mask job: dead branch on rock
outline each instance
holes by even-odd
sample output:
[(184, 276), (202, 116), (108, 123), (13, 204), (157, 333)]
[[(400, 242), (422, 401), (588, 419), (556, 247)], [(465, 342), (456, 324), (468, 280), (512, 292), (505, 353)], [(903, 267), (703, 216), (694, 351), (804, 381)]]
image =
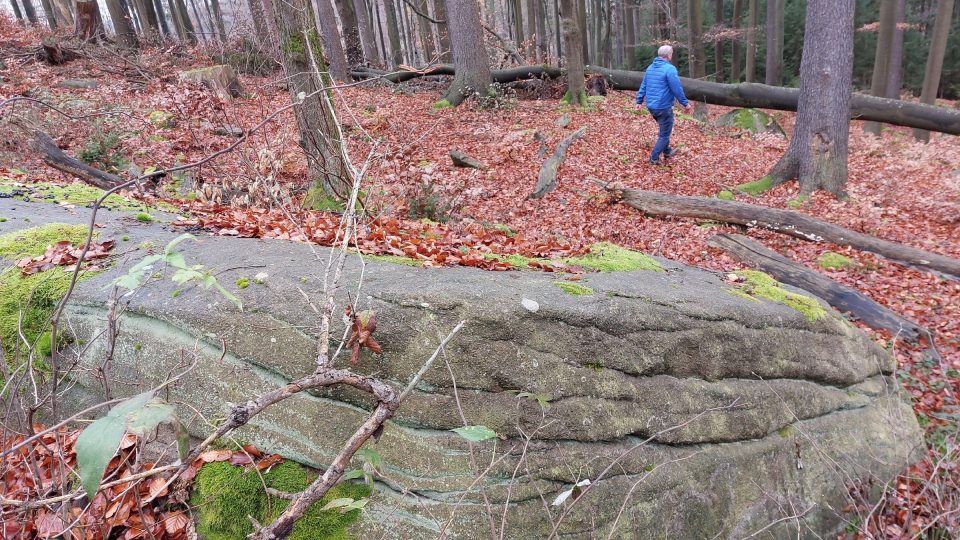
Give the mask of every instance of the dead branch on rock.
[(537, 199), (552, 191), (556, 188), (556, 184), (559, 168), (565, 158), (565, 155), (570, 145), (585, 134), (587, 130), (587, 127), (582, 127), (565, 138), (559, 143), (555, 151), (554, 155), (547, 159), (542, 165), (538, 175), (538, 180), (533, 192), (528, 197), (528, 199)]
[(102, 189), (107, 190), (125, 183), (121, 177), (99, 170), (65, 154), (56, 144), (51, 137), (38, 128), (26, 128), (30, 136), (30, 149), (40, 155), (46, 164), (60, 171), (78, 178), (86, 183)]
[(649, 215), (689, 217), (763, 228), (805, 240), (816, 242), (827, 242), (871, 252), (897, 262), (923, 270), (932, 271), (960, 280), (960, 260), (919, 249), (851, 230), (796, 212), (738, 202), (702, 197), (682, 196), (622, 187), (615, 184), (607, 184), (605, 188), (614, 193), (614, 198)]
[(899, 336), (907, 341), (916, 342), (921, 335), (931, 336), (927, 329), (902, 317), (859, 292), (836, 282), (801, 265), (769, 249), (745, 236), (730, 234), (718, 234), (707, 241), (708, 245), (722, 250), (734, 257), (771, 275), (780, 281), (807, 291), (823, 299), (841, 312), (848, 312), (872, 328), (890, 332), (894, 336)]

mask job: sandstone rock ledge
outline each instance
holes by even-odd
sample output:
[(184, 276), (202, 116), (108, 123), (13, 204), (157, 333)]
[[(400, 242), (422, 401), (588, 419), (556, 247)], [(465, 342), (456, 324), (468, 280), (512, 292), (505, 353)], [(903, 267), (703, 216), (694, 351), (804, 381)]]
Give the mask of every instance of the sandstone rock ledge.
[[(549, 506), (557, 494), (586, 478), (596, 483), (558, 527), (564, 538), (742, 538), (780, 520), (759, 537), (796, 536), (797, 521), (781, 518), (800, 513), (801, 537), (828, 536), (842, 527), (847, 484), (857, 481), (887, 482), (917, 453), (922, 437), (909, 405), (898, 395), (892, 358), (834, 312), (814, 322), (784, 305), (735, 296), (714, 274), (662, 261), (665, 272), (589, 274), (582, 281), (594, 294), (574, 297), (560, 289), (548, 273), (491, 273), (462, 268), (429, 270), (382, 263), (367, 263), (360, 304), (378, 311), (377, 337), (386, 354), (380, 359), (365, 354), (357, 368), (403, 385), (435, 348), (440, 337), (463, 318), (469, 322), (446, 351), (450, 369), (438, 363), (404, 405), (377, 445), (386, 472), (355, 531), (360, 538), (434, 538), (455, 509), (447, 538), (489, 538), (485, 502), (473, 483), (467, 442), (447, 430), (463, 425), (453, 392), (452, 370), (466, 422), (493, 428), (502, 438), (473, 445), (482, 468), (507, 452), (483, 480), (497, 528), (504, 518), (506, 538), (546, 538), (562, 509)], [(204, 358), (189, 380), (174, 389), (172, 399), (194, 405), (209, 419), (221, 418), (231, 405), (313, 370), (314, 316), (298, 290), (317, 292), (321, 266), (306, 245), (230, 238), (205, 238), (182, 245), (186, 260), (220, 270), (245, 265), (267, 265), (224, 272), (218, 278), (245, 301), (242, 314), (216, 294), (190, 289), (173, 298), (174, 283), (159, 279), (135, 298), (125, 318), (113, 371), (122, 382), (115, 390), (130, 394), (159, 381), (182, 365), (181, 350), (198, 349)], [(257, 417), (239, 437), (317, 467), (327, 462), (360, 421), (370, 402), (351, 391), (298, 396)], [(74, 336), (87, 345), (104, 324), (106, 285), (124, 270), (117, 268), (85, 281), (67, 311)], [(104, 238), (124, 227), (133, 244), (148, 239), (160, 247), (176, 235), (155, 225), (122, 224), (114, 218), (100, 232)], [(264, 283), (237, 290), (233, 280), (263, 271), (270, 275)], [(355, 294), (360, 261), (352, 257), (343, 294)], [(96, 381), (80, 377), (77, 402), (95, 398)], [(84, 362), (100, 358), (100, 341), (91, 341)], [(197, 436), (207, 431), (199, 420), (189, 427)], [(220, 362), (219, 340), (227, 342), (228, 352)], [(597, 476), (616, 459), (616, 465), (600, 480)]]

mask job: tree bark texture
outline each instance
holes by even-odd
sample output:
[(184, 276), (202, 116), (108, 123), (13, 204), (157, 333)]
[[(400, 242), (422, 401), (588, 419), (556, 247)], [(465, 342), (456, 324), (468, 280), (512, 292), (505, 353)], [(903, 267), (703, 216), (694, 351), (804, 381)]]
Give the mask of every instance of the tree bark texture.
[[(352, 0), (358, 29), (362, 46), (364, 57), (373, 64), (378, 65), (382, 63), (379, 53), (376, 46), (375, 39), (370, 21), (368, 15), (366, 3), (364, 0)], [(394, 19), (394, 26), (396, 25)]]
[(569, 103), (585, 106), (587, 102), (586, 97), (584, 66), (581, 43), (581, 30), (578, 23), (577, 0), (559, 0), (562, 18), (560, 24), (561, 31), (563, 35), (566, 65), (567, 90), (563, 99)]
[(801, 194), (807, 195), (820, 188), (837, 196), (843, 196), (847, 177), (849, 123), (847, 114), (850, 110), (853, 61), (854, 11), (855, 0), (808, 0), (803, 53), (801, 63), (799, 97), (795, 129), (786, 153), (773, 168), (770, 174), (775, 185), (794, 178), (799, 180)]
[[(447, 24), (445, 23), (436, 25), (436, 30), (440, 47), (440, 53), (439, 58), (441, 62), (450, 62), (451, 48)], [(445, 21), (446, 19), (446, 12), (443, 0), (433, 0), (434, 16), (435, 19)]]
[[(937, 97), (947, 42), (954, 4), (954, 0), (939, 0), (937, 10), (929, 53), (927, 58), (920, 102), (933, 105)], [(914, 135), (917, 140), (929, 142), (929, 132), (922, 130), (915, 130)]]
[(916, 268), (940, 273), (960, 281), (960, 260), (893, 242), (884, 240), (848, 229), (796, 212), (732, 201), (726, 201), (713, 198), (675, 195), (635, 189), (610, 188), (620, 193), (622, 202), (639, 210), (645, 214), (657, 216), (677, 216), (711, 220), (767, 229), (808, 241), (831, 243), (873, 253)]
[[(875, 96), (887, 97), (886, 87), (888, 80), (888, 74), (891, 55), (894, 30), (896, 25), (896, 8), (897, 0), (882, 0), (880, 6), (880, 16), (871, 86), (871, 94)], [(865, 132), (879, 135), (881, 131), (881, 124), (877, 122), (867, 122), (864, 127)]]
[[(419, 17), (416, 22), (419, 29), (420, 39), (422, 43), (424, 51), (424, 59), (425, 63), (437, 62), (433, 33), (431, 28), (432, 23), (423, 17)], [(425, 15), (429, 15), (427, 0), (418, 0), (418, 10)]]
[(321, 75), (325, 70), (324, 60), (315, 25), (311, 0), (285, 0), (274, 5), (275, 21), (280, 42), (281, 61), (285, 74), (291, 99), (298, 104), (294, 109), (300, 136), (300, 145), (306, 154), (311, 178), (316, 184), (321, 185), (326, 193), (341, 200), (346, 198), (351, 183), (346, 180), (345, 165), (338, 129), (331, 109), (332, 103), (328, 97), (328, 91), (322, 90), (323, 85), (329, 84), (329, 79)]
[(453, 81), (443, 99), (451, 105), (458, 105), (470, 94), (486, 95), (492, 80), (483, 38), (483, 31), (478, 4), (473, 0), (445, 0), (447, 19), (447, 25), (453, 49), (453, 61), (456, 72)]
[(758, 24), (757, 0), (748, 0), (748, 12), (747, 25), (748, 25), (746, 37), (747, 41), (745, 67), (745, 78), (746, 82), (751, 83), (756, 81), (757, 28)]
[(637, 36), (636, 27), (634, 23), (634, 18), (636, 7), (631, 0), (626, 0), (624, 11), (625, 37), (624, 51), (625, 59), (624, 63), (627, 70), (633, 70), (637, 68), (636, 55), (636, 48)]
[[(167, 23), (166, 17), (161, 0), (153, 0), (153, 3), (155, 14), (157, 17), (159, 26), (164, 36), (168, 36), (172, 34)], [(263, 23), (263, 19), (261, 16), (261, 26)]]
[(839, 311), (848, 313), (872, 328), (887, 331), (892, 335), (910, 342), (916, 342), (921, 335), (929, 335), (929, 331), (891, 311), (860, 292), (840, 284), (827, 277), (789, 259), (742, 235), (719, 234), (709, 239), (708, 245), (722, 250), (739, 260), (749, 265), (769, 274), (780, 282), (805, 290), (821, 298)]
[(18, 21), (22, 23), (24, 17), (21, 11), (19, 4), (17, 0), (10, 0), (10, 4), (15, 16)]
[(784, 0), (768, 0), (766, 18), (766, 54), (765, 83), (769, 85), (778, 86), (782, 84), (783, 47), (784, 39), (783, 16)]
[(360, 38), (358, 24), (352, 0), (336, 0), (336, 7), (342, 23), (346, 58), (349, 66), (354, 67), (362, 65), (364, 61), (364, 57), (361, 39)]
[(209, 4), (211, 8), (213, 21), (216, 27), (218, 37), (222, 41), (226, 41), (226, 31), (222, 11), (220, 5), (219, 0), (208, 0)]
[[(724, 82), (724, 49), (723, 40), (718, 35), (714, 44), (715, 81), (719, 82)], [(715, 20), (714, 28), (720, 29), (724, 26), (723, 7), (723, 0), (714, 0), (715, 14), (714, 12)]]
[(740, 36), (740, 32), (742, 25), (742, 0), (734, 0), (733, 6), (732, 23), (732, 27), (735, 33), (735, 36), (732, 42), (732, 51), (730, 77), (730, 82), (737, 83), (741, 81), (741, 75), (742, 71), (741, 67), (742, 43)]
[(45, 17), (48, 25), (50, 29), (54, 30), (58, 28), (58, 23), (54, 9), (51, 0), (41, 0), (41, 6), (44, 12)]
[(104, 27), (98, 4), (96, 0), (77, 0), (75, 4), (75, 10), (76, 14), (75, 19), (74, 34), (81, 39), (86, 40), (93, 40), (102, 39), (105, 35)]
[(327, 69), (334, 80), (345, 81), (349, 79), (349, 70), (338, 27), (335, 11), (331, 0), (314, 0), (313, 4), (317, 7), (318, 25), (321, 31), (320, 35), (323, 47), (324, 55), (327, 61)]
[(390, 52), (391, 58), (390, 67), (397, 67), (403, 63), (403, 54), (401, 46), (398, 22), (395, 4), (394, 0), (384, 0), (384, 8), (386, 20), (388, 37), (390, 45)]
[(883, 97), (899, 99), (902, 83), (903, 43), (904, 45), (904, 30), (901, 26), (905, 21), (905, 12), (906, 0), (896, 0), (897, 7), (895, 17), (895, 22), (888, 69), (888, 78), (886, 86), (886, 93)]
[[(702, 80), (706, 77), (705, 54), (705, 50), (702, 35), (702, 6), (700, 0), (689, 0), (688, 5), (687, 19), (688, 25), (688, 44), (690, 77), (698, 80)], [(695, 101), (695, 116), (702, 119), (706, 117), (706, 111), (703, 103), (699, 101)]]
[(112, 21), (118, 44), (126, 48), (135, 48), (137, 45), (137, 37), (125, 8), (123, 0), (106, 0), (106, 4)]
[(145, 36), (148, 37), (156, 37), (159, 33), (159, 24), (157, 16), (153, 6), (152, 0), (134, 0), (139, 18), (140, 25)]
[(29, 22), (33, 25), (38, 24), (38, 20), (35, 9), (32, 3), (32, 0), (23, 0), (23, 8), (24, 14)]

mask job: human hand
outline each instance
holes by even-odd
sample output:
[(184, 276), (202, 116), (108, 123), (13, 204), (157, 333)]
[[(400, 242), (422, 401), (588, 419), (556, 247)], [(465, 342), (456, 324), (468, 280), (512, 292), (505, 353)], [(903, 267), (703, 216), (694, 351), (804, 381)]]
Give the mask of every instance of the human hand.
[(636, 110), (642, 110), (642, 104), (640, 103), (636, 103), (635, 106)]
[(683, 107), (684, 112), (689, 115), (693, 113), (693, 108), (692, 104), (687, 104), (687, 105)]

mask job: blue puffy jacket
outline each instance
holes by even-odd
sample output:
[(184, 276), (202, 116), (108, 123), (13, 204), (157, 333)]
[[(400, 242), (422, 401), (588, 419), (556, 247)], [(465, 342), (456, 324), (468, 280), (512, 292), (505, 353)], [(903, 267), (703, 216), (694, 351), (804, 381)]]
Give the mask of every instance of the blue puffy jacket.
[(678, 100), (682, 106), (686, 107), (689, 103), (681, 87), (677, 70), (670, 62), (658, 56), (646, 70), (640, 87), (636, 96), (636, 103), (640, 105), (646, 98), (647, 108), (652, 109), (667, 109), (672, 108), (674, 99)]

